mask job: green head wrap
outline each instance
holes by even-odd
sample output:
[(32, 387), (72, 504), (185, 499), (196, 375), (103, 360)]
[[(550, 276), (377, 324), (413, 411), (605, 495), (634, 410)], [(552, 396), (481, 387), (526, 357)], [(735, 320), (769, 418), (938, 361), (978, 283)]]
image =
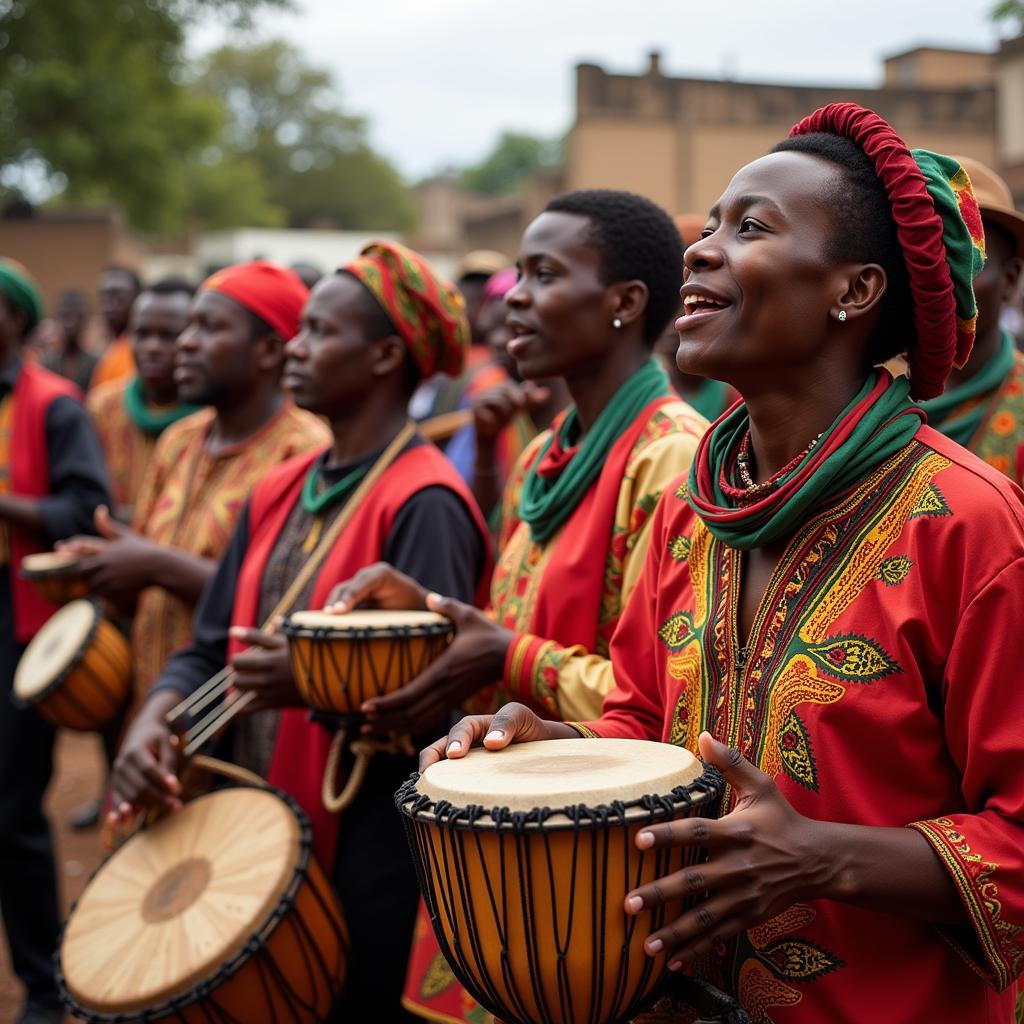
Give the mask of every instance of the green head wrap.
[(41, 296), (37, 286), (26, 270), (20, 264), (8, 259), (0, 258), (0, 290), (18, 311), (22, 312), (26, 320), (26, 333), (37, 326), (43, 315), (43, 305)]

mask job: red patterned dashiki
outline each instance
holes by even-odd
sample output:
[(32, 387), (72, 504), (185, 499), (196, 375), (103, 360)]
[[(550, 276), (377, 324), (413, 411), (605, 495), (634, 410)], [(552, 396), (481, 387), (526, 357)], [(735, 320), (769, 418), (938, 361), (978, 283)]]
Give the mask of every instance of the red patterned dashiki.
[(772, 778), (799, 813), (822, 820), (918, 829), (948, 870), (972, 927), (957, 931), (828, 901), (794, 905), (699, 964), (697, 973), (739, 999), (755, 1022), (781, 1024), (1012, 1022), (1015, 982), (1024, 967), (1024, 695), (1018, 674), (1024, 655), (1024, 513), (1021, 491), (965, 450), (924, 425), (914, 440), (851, 493), (804, 524), (791, 540), (769, 584), (743, 657), (736, 635), (742, 556), (713, 538), (685, 500), (685, 484), (665, 497), (655, 515), (651, 548), (637, 591), (624, 613), (610, 650), (617, 683), (599, 720), (587, 724), (596, 735), (658, 739), (694, 749), (703, 728), (741, 751)]
[[(255, 484), (274, 466), (297, 455), (322, 448), (330, 441), (330, 432), (317, 418), (287, 402), (262, 429), (239, 444), (209, 455), (206, 444), (216, 414), (211, 408), (203, 410), (168, 427), (161, 436), (138, 496), (134, 527), (155, 543), (172, 546), (200, 558), (219, 559), (228, 545), (238, 517)], [(168, 657), (190, 640), (193, 607), (161, 588), (153, 587), (140, 594), (132, 630), (136, 700), (141, 700), (153, 685)]]

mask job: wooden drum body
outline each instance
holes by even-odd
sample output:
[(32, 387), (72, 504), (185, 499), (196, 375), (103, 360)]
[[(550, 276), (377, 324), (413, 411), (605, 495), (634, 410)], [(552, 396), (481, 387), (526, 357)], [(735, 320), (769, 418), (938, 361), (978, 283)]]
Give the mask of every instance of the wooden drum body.
[(695, 815), (716, 816), (722, 778), (679, 747), (629, 740), (568, 739), (514, 745), (496, 754), (475, 748), (463, 759), (438, 762), (407, 783), (395, 797), (408, 831), (427, 909), (444, 955), (464, 987), (497, 1018), (510, 1024), (605, 1024), (628, 1020), (642, 1008), (667, 975), (666, 957), (649, 958), (641, 945), (647, 936), (685, 911), (684, 901), (632, 917), (623, 911), (626, 892), (704, 859), (700, 849), (638, 850), (634, 838), (644, 825)]
[(316, 710), (343, 716), (358, 716), (363, 701), (395, 691), (410, 682), (444, 651), (454, 633), (449, 619), (431, 612), (366, 610), (337, 615), (314, 611), (295, 612), (285, 620), (281, 630), (288, 638), (294, 677), (303, 700)]
[(15, 702), (22, 707), (31, 705), (54, 726), (86, 731), (99, 730), (114, 720), (128, 701), (132, 673), (130, 645), (121, 633), (102, 616), (96, 603), (88, 600), (75, 600), (58, 610), (44, 625), (29, 644), (16, 669), (13, 692)]
[(58, 980), (64, 1001), (76, 1018), (94, 1024), (116, 1024), (131, 1020), (193, 1024), (317, 1024), (325, 1019), (344, 981), (348, 937), (336, 898), (312, 854), (309, 823), (291, 800), (269, 789), (243, 788), (211, 792), (132, 837), (98, 871), (71, 912), (59, 947)]
[(73, 600), (86, 597), (89, 591), (84, 578), (77, 570), (77, 565), (80, 560), (79, 556), (61, 552), (45, 552), (26, 556), (21, 563), (21, 576), (29, 581), (44, 600), (57, 604), (65, 604)]

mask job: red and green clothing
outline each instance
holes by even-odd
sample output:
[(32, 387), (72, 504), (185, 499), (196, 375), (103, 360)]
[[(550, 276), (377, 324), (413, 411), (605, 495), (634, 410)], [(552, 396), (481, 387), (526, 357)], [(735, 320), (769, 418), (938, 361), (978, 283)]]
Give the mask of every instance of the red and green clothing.
[(616, 680), (601, 717), (580, 727), (593, 735), (661, 740), (693, 749), (705, 728), (765, 770), (799, 813), (823, 820), (916, 829), (930, 842), (962, 899), (969, 929), (941, 929), (915, 920), (826, 901), (798, 904), (751, 930), (697, 966), (700, 975), (736, 997), (760, 1024), (880, 1021), (1012, 1021), (1015, 982), (1024, 967), (1024, 777), (1019, 769), (1023, 707), (1016, 667), (1024, 657), (1024, 509), (1021, 492), (991, 468), (926, 425), (907, 444), (876, 467), (860, 484), (817, 507), (794, 531), (765, 593), (747, 643), (738, 638), (737, 613), (744, 567), (742, 553), (714, 537), (688, 503), (685, 481), (664, 497), (654, 517), (648, 559), (610, 648)]

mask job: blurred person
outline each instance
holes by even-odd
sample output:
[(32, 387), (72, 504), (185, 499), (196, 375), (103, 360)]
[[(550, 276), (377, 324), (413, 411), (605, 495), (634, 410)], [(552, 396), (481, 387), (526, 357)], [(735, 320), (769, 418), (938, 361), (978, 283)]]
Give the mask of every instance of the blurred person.
[(313, 414), (297, 409), (280, 387), (285, 343), (298, 332), (299, 317), (309, 291), (290, 270), (260, 260), (220, 270), (205, 281), (191, 304), (188, 325), (177, 339), (174, 377), (179, 401), (208, 407), (167, 427), (158, 441), (138, 493), (132, 528), (116, 523), (104, 508), (97, 513), (96, 525), (101, 538), (76, 538), (62, 546), (86, 556), (82, 567), (92, 592), (134, 611), (131, 635), (136, 703), (144, 697), (170, 655), (188, 642), (195, 605), (229, 542), (237, 519), (253, 487), (278, 463), (324, 445), (329, 432)]
[(978, 310), (976, 343), (965, 366), (951, 370), (942, 396), (922, 403), (931, 426), (970, 450), (1018, 484), (1024, 483), (1024, 356), (1018, 351), (1013, 335), (1001, 325), (1003, 311), (1011, 307), (1018, 296), (1024, 255), (1024, 216), (1014, 208), (1011, 192), (1003, 179), (987, 166), (969, 158), (958, 158), (971, 181), (981, 215), (987, 258), (984, 268), (973, 281)]
[(133, 303), (128, 328), (136, 371), (131, 376), (99, 385), (87, 396), (86, 405), (93, 419), (106, 459), (111, 488), (115, 519), (131, 524), (137, 498), (147, 467), (162, 433), (175, 422), (200, 410), (199, 406), (179, 401), (174, 376), (177, 339), (189, 325), (189, 311), (196, 290), (193, 284), (178, 278), (167, 278), (144, 288)]
[(92, 377), (92, 387), (135, 374), (131, 340), (128, 334), (129, 317), (132, 306), (142, 286), (139, 276), (130, 268), (119, 266), (110, 266), (100, 276), (98, 289), (101, 309), (109, 340), (106, 348), (100, 356)]
[(14, 971), (27, 993), (17, 1024), (60, 1024), (64, 1017), (56, 989), (52, 956), (57, 944), (60, 921), (53, 844), (42, 801), (52, 774), (55, 731), (34, 709), (17, 709), (11, 698), (15, 669), (27, 644), (57, 608), (41, 599), (19, 572), (24, 556), (52, 547), (60, 538), (91, 530), (94, 509), (108, 500), (102, 452), (74, 384), (23, 358), (22, 345), (42, 317), (42, 303), (38, 288), (21, 265), (0, 258), (0, 681), (0, 909)]
[(289, 268), (297, 275), (310, 291), (324, 276), (323, 272), (318, 266), (306, 261), (297, 261), (291, 264)]
[(45, 368), (73, 382), (83, 393), (89, 389), (98, 358), (86, 350), (83, 344), (83, 338), (90, 316), (88, 300), (83, 293), (72, 290), (61, 292), (56, 301), (55, 319), (60, 331), (56, 344), (45, 351), (41, 361)]

